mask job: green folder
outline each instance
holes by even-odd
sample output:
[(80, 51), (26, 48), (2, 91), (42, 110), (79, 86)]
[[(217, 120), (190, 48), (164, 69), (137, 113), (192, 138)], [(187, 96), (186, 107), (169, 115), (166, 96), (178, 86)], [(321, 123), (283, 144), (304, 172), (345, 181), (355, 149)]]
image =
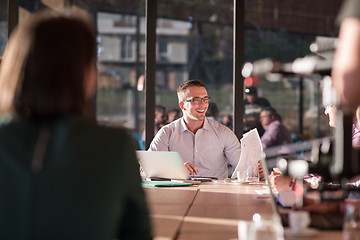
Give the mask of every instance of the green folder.
[(151, 187), (175, 187), (190, 186), (193, 184), (189, 183), (175, 182), (171, 181), (143, 181), (142, 184), (142, 186)]

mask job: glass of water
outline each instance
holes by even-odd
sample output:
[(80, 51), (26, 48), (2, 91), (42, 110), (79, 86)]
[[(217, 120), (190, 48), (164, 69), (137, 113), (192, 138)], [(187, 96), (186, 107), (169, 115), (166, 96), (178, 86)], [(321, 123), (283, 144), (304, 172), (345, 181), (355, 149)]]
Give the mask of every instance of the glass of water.
[(247, 175), (246, 180), (246, 182), (251, 182), (249, 183), (255, 182), (259, 182), (259, 177), (258, 166), (256, 165), (252, 165), (247, 168), (246, 177)]
[(250, 227), (249, 232), (249, 240), (284, 240), (284, 230), (280, 220), (279, 216), (275, 215), (266, 215), (254, 214), (253, 216), (253, 220)]
[(343, 240), (360, 240), (360, 199), (347, 199), (346, 201), (346, 205), (344, 217), (343, 232)]

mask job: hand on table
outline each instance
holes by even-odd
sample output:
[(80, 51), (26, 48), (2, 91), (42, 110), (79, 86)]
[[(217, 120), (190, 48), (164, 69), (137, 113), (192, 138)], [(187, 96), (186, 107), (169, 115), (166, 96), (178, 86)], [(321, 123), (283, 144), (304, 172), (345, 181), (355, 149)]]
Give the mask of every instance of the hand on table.
[(186, 167), (190, 174), (194, 173), (197, 174), (198, 172), (198, 170), (194, 164), (187, 162), (185, 163), (184, 164), (185, 168)]

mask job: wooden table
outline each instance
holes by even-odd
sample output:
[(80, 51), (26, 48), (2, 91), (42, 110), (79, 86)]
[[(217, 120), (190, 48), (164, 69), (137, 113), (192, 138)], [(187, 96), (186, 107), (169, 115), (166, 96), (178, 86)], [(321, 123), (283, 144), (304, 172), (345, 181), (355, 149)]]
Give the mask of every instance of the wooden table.
[[(215, 183), (204, 183), (198, 185), (187, 187), (145, 188), (153, 226), (154, 239), (159, 240), (171, 239), (188, 240), (216, 240), (227, 239), (236, 240), (238, 235), (237, 231), (238, 221), (243, 220), (250, 221), (254, 213), (269, 215), (273, 214), (269, 198), (263, 198), (254, 191), (259, 190), (264, 190), (263, 184), (248, 184), (226, 183), (222, 180)], [(310, 239), (329, 240), (342, 238), (340, 231), (322, 231)], [(297, 238), (302, 240), (307, 238)]]

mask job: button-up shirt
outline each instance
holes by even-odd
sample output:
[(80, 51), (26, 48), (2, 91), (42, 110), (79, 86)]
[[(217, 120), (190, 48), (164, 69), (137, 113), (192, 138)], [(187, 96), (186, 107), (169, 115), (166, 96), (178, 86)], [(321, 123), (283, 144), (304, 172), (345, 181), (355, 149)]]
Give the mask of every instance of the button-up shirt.
[(203, 126), (195, 134), (188, 129), (183, 118), (181, 118), (161, 128), (152, 141), (149, 150), (152, 151), (174, 151), (179, 152), (184, 162), (189, 162), (195, 165), (198, 169), (198, 176), (202, 176), (224, 178), (228, 177), (227, 161), (234, 167), (238, 164), (241, 152), (241, 146), (239, 141), (233, 132), (227, 127), (211, 119), (205, 118)]

